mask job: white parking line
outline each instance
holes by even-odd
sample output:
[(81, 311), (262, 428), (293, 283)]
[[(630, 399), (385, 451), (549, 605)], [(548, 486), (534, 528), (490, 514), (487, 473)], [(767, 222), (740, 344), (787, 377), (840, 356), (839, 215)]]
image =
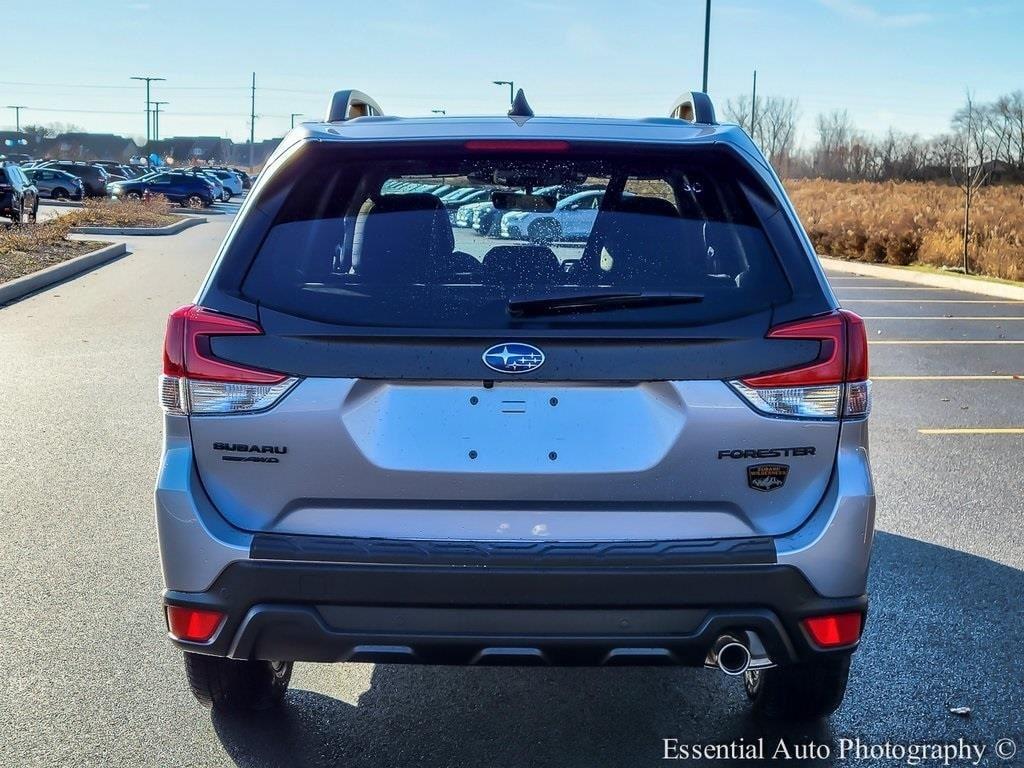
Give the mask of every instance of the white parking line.
[(928, 428), (926, 429), (919, 429), (918, 432), (925, 435), (984, 435), (1007, 434), (1020, 434), (1024, 435), (1024, 428)]
[(943, 288), (931, 286), (837, 286), (840, 287), (847, 287), (856, 290), (879, 290), (902, 291), (951, 291), (956, 289)]
[(934, 321), (939, 320), (962, 321), (1024, 321), (1024, 315), (1016, 316), (998, 316), (994, 317), (978, 316), (872, 316), (862, 315), (861, 318), (865, 320), (927, 320)]
[(997, 381), (1024, 381), (1024, 374), (1011, 374), (1009, 375), (905, 375), (871, 376), (871, 381)]
[(1024, 340), (869, 340), (868, 344), (877, 345), (1024, 345)]
[(849, 298), (844, 301), (855, 303), (892, 303), (923, 304), (928, 303), (951, 304), (1005, 304), (1016, 305), (1024, 307), (1024, 302), (1017, 300), (1001, 300), (997, 299), (977, 300), (916, 299), (871, 299)]

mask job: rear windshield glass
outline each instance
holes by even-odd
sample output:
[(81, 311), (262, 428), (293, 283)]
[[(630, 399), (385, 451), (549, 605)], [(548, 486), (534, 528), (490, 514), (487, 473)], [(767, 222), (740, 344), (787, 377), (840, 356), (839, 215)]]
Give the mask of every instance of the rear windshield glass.
[(242, 294), (268, 308), (329, 323), (355, 326), (496, 329), (534, 324), (596, 326), (670, 326), (714, 322), (760, 311), (790, 298), (790, 288), (741, 183), (742, 165), (722, 161), (685, 159), (678, 155), (604, 152), (544, 154), (479, 153), (463, 150), (412, 153), (406, 157), (370, 152), (300, 163), (289, 171), (287, 194), (242, 284)]

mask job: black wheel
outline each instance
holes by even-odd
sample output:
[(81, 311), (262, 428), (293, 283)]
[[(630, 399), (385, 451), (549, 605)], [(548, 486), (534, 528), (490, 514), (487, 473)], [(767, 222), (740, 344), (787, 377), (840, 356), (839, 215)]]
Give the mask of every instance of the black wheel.
[(193, 194), (188, 196), (185, 200), (185, 206), (189, 208), (196, 209), (204, 207), (204, 202), (202, 198), (198, 195)]
[(125, 194), (125, 198), (129, 200), (138, 201), (142, 200), (143, 197), (141, 193), (137, 191), (130, 191)]
[(270, 708), (280, 704), (288, 688), (293, 666), (292, 662), (242, 661), (193, 653), (184, 652), (185, 669), (190, 689), (197, 700), (205, 706), (225, 711), (261, 710)]
[(534, 243), (543, 244), (547, 244), (558, 240), (561, 236), (561, 229), (559, 224), (556, 220), (549, 218), (545, 218), (532, 222), (529, 226), (527, 232), (529, 240)]
[(756, 713), (773, 718), (793, 720), (815, 720), (825, 718), (837, 710), (842, 703), (847, 687), (851, 658), (848, 654), (788, 666), (756, 671), (749, 671), (744, 674), (744, 687)]
[(51, 191), (51, 198), (58, 200), (65, 200), (69, 198), (69, 193), (67, 190), (58, 187)]

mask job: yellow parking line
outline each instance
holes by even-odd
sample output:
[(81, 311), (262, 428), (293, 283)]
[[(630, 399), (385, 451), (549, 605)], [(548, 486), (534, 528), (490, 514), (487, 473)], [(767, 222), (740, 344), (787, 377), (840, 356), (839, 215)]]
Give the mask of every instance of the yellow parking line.
[(979, 435), (1002, 434), (1020, 434), (1024, 435), (1024, 428), (932, 428), (930, 429), (919, 429), (918, 432), (927, 435)]
[(861, 315), (862, 319), (867, 320), (925, 320), (934, 321), (938, 320), (961, 321), (1024, 321), (1024, 315), (1016, 316), (999, 316), (995, 317), (977, 316), (957, 316), (953, 317), (939, 316), (873, 316)]
[(876, 340), (869, 340), (868, 344), (875, 345), (1024, 345), (1024, 340)]
[(1024, 381), (1024, 374), (1014, 374), (1010, 375), (904, 375), (882, 376), (871, 376), (872, 381), (967, 381), (982, 380), (986, 381), (995, 380), (1013, 380)]

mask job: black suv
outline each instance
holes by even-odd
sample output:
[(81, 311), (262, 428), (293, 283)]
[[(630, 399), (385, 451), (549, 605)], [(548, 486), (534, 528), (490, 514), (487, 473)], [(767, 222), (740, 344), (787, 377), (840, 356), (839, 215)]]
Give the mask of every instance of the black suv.
[(5, 163), (0, 166), (0, 216), (9, 217), (16, 225), (25, 221), (35, 223), (39, 202), (37, 189), (25, 175), (19, 166), (12, 163)]
[(81, 179), (83, 183), (85, 197), (101, 197), (106, 196), (107, 192), (106, 188), (108, 179), (108, 172), (100, 166), (82, 162), (70, 161), (52, 161), (44, 164), (43, 167), (67, 172)]

